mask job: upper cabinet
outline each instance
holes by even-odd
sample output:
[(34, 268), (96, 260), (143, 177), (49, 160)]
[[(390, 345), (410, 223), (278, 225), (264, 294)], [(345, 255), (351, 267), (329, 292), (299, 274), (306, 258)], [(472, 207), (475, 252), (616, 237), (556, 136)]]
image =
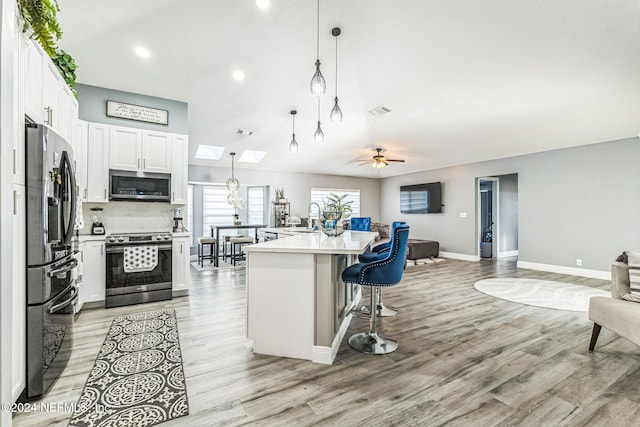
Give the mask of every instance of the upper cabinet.
[(79, 188), (80, 197), (83, 202), (87, 202), (88, 192), (87, 180), (88, 178), (87, 168), (88, 156), (88, 122), (79, 119), (74, 121), (72, 131), (71, 143), (73, 147), (73, 158), (75, 165), (77, 187)]
[(171, 173), (171, 134), (163, 132), (150, 131), (118, 126), (110, 126), (110, 159), (109, 164), (111, 169), (163, 173)]
[(109, 126), (97, 123), (88, 123), (87, 169), (87, 202), (108, 203), (109, 176), (109, 148), (110, 144), (109, 137)]
[(187, 204), (188, 170), (188, 135), (173, 134), (171, 138), (172, 146), (172, 153), (171, 158), (172, 162), (171, 181), (171, 204)]
[(45, 124), (67, 140), (72, 140), (73, 124), (78, 114), (78, 103), (53, 62), (34, 41), (26, 37), (21, 37), (21, 54), (22, 76), (24, 83), (24, 112), (30, 119), (39, 124)]

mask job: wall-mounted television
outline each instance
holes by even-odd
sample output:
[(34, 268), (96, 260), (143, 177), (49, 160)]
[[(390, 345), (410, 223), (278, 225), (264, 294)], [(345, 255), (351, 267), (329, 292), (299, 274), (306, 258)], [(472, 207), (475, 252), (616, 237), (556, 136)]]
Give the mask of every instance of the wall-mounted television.
[(400, 188), (400, 208), (402, 214), (415, 214), (438, 213), (442, 213), (441, 194), (441, 182), (430, 183), (402, 186)]

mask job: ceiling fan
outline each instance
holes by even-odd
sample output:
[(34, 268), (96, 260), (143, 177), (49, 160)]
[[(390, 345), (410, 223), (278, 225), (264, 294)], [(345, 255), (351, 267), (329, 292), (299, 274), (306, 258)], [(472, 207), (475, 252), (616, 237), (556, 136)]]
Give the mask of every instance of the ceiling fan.
[(363, 162), (359, 164), (362, 165), (370, 163), (373, 168), (378, 169), (384, 168), (390, 162), (405, 162), (405, 160), (399, 159), (389, 159), (385, 157), (385, 156), (381, 154), (382, 148), (376, 148), (377, 154), (373, 156), (371, 160), (367, 160), (361, 159), (357, 161)]

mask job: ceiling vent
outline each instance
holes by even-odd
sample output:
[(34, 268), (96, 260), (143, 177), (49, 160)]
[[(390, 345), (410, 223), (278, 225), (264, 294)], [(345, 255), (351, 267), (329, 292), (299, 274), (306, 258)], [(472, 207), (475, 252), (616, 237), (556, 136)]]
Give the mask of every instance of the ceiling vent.
[(377, 117), (381, 116), (387, 113), (391, 112), (391, 109), (383, 105), (374, 108), (370, 110), (368, 112)]
[(242, 135), (248, 135), (248, 136), (253, 134), (254, 132), (249, 130), (243, 129), (238, 129), (237, 132), (237, 134)]

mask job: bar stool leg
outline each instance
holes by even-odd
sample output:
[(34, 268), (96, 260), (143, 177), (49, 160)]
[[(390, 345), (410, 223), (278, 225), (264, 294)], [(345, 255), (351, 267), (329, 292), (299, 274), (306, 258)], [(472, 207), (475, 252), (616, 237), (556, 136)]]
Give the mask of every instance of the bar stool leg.
[(203, 250), (203, 246), (199, 241), (198, 246), (198, 265), (202, 267), (203, 265), (203, 253), (202, 255)]
[[(398, 310), (394, 307), (385, 305), (382, 300), (382, 288), (378, 286), (377, 295), (377, 305), (376, 303), (377, 311), (377, 317), (392, 317), (398, 315)], [(370, 306), (364, 306), (359, 310), (364, 313), (369, 314), (370, 310)]]
[[(377, 333), (377, 309), (370, 314), (370, 328), (369, 333), (360, 333), (352, 335), (348, 340), (348, 344), (355, 350), (368, 354), (380, 355), (381, 354), (388, 354), (398, 349), (398, 342), (394, 339)], [(379, 287), (375, 286), (370, 288), (370, 300), (371, 306), (375, 306)]]

